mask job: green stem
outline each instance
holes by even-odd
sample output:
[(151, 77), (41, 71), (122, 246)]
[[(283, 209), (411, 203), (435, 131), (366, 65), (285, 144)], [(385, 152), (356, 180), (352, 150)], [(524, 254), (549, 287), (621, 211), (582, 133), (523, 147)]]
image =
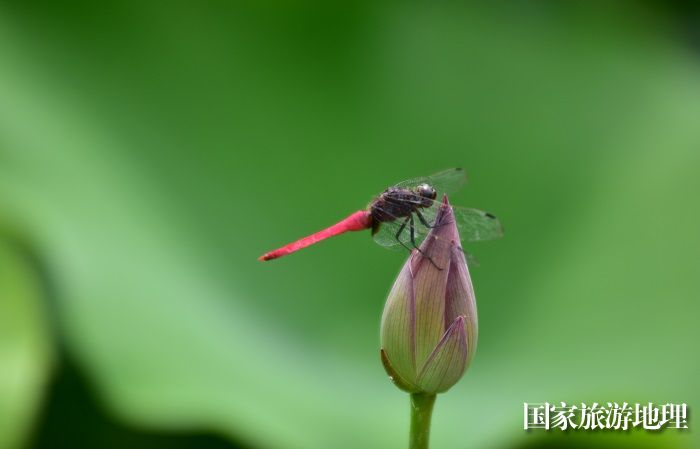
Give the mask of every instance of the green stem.
[(410, 438), (409, 449), (428, 449), (429, 443), (429, 436), (431, 417), (434, 403), (436, 398), (436, 394), (418, 393), (414, 393), (410, 394), (411, 413)]

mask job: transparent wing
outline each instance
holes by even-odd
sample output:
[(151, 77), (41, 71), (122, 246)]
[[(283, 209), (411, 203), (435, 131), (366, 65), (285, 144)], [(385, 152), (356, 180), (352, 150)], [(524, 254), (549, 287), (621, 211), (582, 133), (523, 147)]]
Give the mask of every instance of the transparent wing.
[[(434, 200), (432, 207), (422, 208), (413, 216), (413, 241), (411, 237), (411, 221), (403, 217), (396, 217), (394, 221), (383, 222), (373, 237), (376, 243), (389, 249), (402, 250), (414, 248), (414, 241), (416, 246), (420, 246), (435, 224), (435, 219), (441, 203)], [(477, 209), (452, 206), (453, 211), (460, 238), (464, 241), (472, 242), (490, 240), (502, 237), (503, 231), (501, 223), (494, 215)]]
[(478, 267), (481, 265), (479, 261), (474, 255), (467, 251), (463, 250), (465, 256), (469, 267)]
[(453, 207), (454, 212), (461, 238), (471, 242), (497, 239), (503, 237), (503, 229), (499, 220), (492, 214), (478, 209), (458, 207)]
[(466, 172), (461, 168), (451, 168), (429, 176), (416, 178), (403, 181), (394, 185), (394, 187), (403, 188), (411, 188), (424, 183), (428, 184), (434, 187), (440, 196), (445, 193), (453, 193), (459, 190), (466, 182)]
[[(411, 239), (411, 223), (406, 221), (406, 217), (401, 218), (397, 218), (393, 221), (382, 222), (379, 229), (373, 236), (374, 241), (378, 244), (386, 248), (394, 250), (405, 250), (415, 248)], [(416, 247), (421, 245), (430, 229), (427, 228), (414, 217), (413, 232)]]
[[(405, 228), (400, 236), (400, 241), (395, 237), (401, 225), (400, 222), (383, 223), (379, 231), (373, 237), (375, 242), (388, 249), (396, 251), (402, 251), (413, 250), (413, 246), (410, 240), (410, 236)], [(425, 228), (422, 224), (416, 224), (416, 244), (420, 247), (421, 243), (426, 239), (429, 229)], [(477, 258), (471, 253), (461, 248), (469, 267), (479, 267), (480, 264)], [(435, 240), (435, 245), (445, 245), (450, 246), (452, 242)]]
[[(379, 245), (392, 250), (406, 250), (404, 248), (396, 237), (398, 230), (398, 226), (394, 226), (395, 222), (383, 222), (380, 226), (377, 232), (373, 236), (373, 240)], [(404, 235), (401, 240), (405, 239)], [(409, 244), (408, 243), (410, 249), (410, 242)]]
[[(474, 242), (497, 239), (503, 236), (503, 230), (500, 221), (492, 214), (478, 209), (455, 206), (451, 206), (455, 217), (455, 221), (462, 241)], [(434, 225), (436, 216), (440, 206), (441, 202), (435, 199), (432, 206), (428, 208), (420, 209), (419, 211), (429, 225)]]

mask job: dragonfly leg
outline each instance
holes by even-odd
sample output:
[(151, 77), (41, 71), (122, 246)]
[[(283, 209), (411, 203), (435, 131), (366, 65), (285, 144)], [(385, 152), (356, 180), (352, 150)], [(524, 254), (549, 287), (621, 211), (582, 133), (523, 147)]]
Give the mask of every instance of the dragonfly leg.
[[(395, 236), (398, 242), (405, 248), (410, 251), (416, 250), (420, 253), (425, 256), (423, 252), (417, 245), (415, 239), (415, 229), (413, 217), (412, 215), (409, 215), (404, 221), (398, 230)], [(409, 229), (410, 240), (413, 246), (413, 248), (410, 247), (402, 241), (400, 237), (407, 225), (409, 225)]]
[(410, 252), (412, 249), (405, 244), (401, 239), (400, 237), (409, 221), (411, 217), (409, 215), (404, 221), (401, 225), (397, 232), (395, 236), (397, 241)]
[(437, 226), (435, 225), (430, 225), (418, 208), (415, 211), (418, 217), (422, 224), (428, 228), (433, 228)]
[(416, 244), (415, 237), (415, 226), (413, 214), (411, 214), (410, 216), (409, 214), (410, 226), (410, 238), (414, 248), (420, 250)]
[[(405, 219), (399, 228), (395, 236), (396, 240), (405, 248), (410, 252), (414, 249), (418, 251), (421, 255), (429, 260), (433, 266), (439, 270), (442, 270), (442, 268), (436, 265), (436, 263), (420, 249), (416, 243), (415, 236), (415, 225), (412, 213)], [(410, 238), (413, 248), (410, 247), (404, 243), (401, 239), (401, 235), (405, 229), (408, 224), (410, 227)]]
[[(432, 258), (426, 255), (417, 245), (415, 239), (415, 224), (414, 219), (412, 213), (409, 217), (410, 221), (410, 234), (411, 242), (413, 246), (421, 255), (429, 260), (433, 266), (439, 270), (443, 269), (437, 265), (432, 259)], [(419, 219), (425, 223), (421, 218), (419, 214)]]

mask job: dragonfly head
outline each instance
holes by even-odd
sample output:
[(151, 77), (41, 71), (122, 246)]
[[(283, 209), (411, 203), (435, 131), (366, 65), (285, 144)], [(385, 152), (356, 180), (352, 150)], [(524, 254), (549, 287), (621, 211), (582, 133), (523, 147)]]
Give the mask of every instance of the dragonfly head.
[(436, 198), (437, 194), (436, 190), (430, 185), (426, 183), (422, 183), (416, 187), (416, 192), (423, 200), (424, 198), (423, 205), (425, 207), (429, 207)]

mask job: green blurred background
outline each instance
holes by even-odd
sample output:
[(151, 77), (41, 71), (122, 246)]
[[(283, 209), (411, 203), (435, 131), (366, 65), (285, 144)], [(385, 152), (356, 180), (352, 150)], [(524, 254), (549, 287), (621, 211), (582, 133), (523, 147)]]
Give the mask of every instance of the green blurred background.
[[(448, 4), (427, 2), (328, 4), (321, 2), (4, 2), (0, 3), (0, 448), (404, 448), (408, 437), (408, 398), (389, 383), (378, 359), (378, 326), (385, 296), (406, 256), (380, 249), (365, 233), (349, 234), (272, 263), (257, 263), (259, 254), (329, 224), (363, 206), (388, 184), (454, 166), (466, 168), (470, 182), (451, 202), (496, 212), (507, 230), (503, 240), (467, 246), (481, 263), (472, 269), (480, 317), (479, 350), (466, 377), (436, 403), (432, 439), (434, 448), (627, 447), (698, 447), (692, 408), (700, 402), (699, 374), (700, 192), (700, 11), (690, 3), (633, 2)], [(691, 410), (689, 432), (523, 432), (524, 402), (687, 402)]]

